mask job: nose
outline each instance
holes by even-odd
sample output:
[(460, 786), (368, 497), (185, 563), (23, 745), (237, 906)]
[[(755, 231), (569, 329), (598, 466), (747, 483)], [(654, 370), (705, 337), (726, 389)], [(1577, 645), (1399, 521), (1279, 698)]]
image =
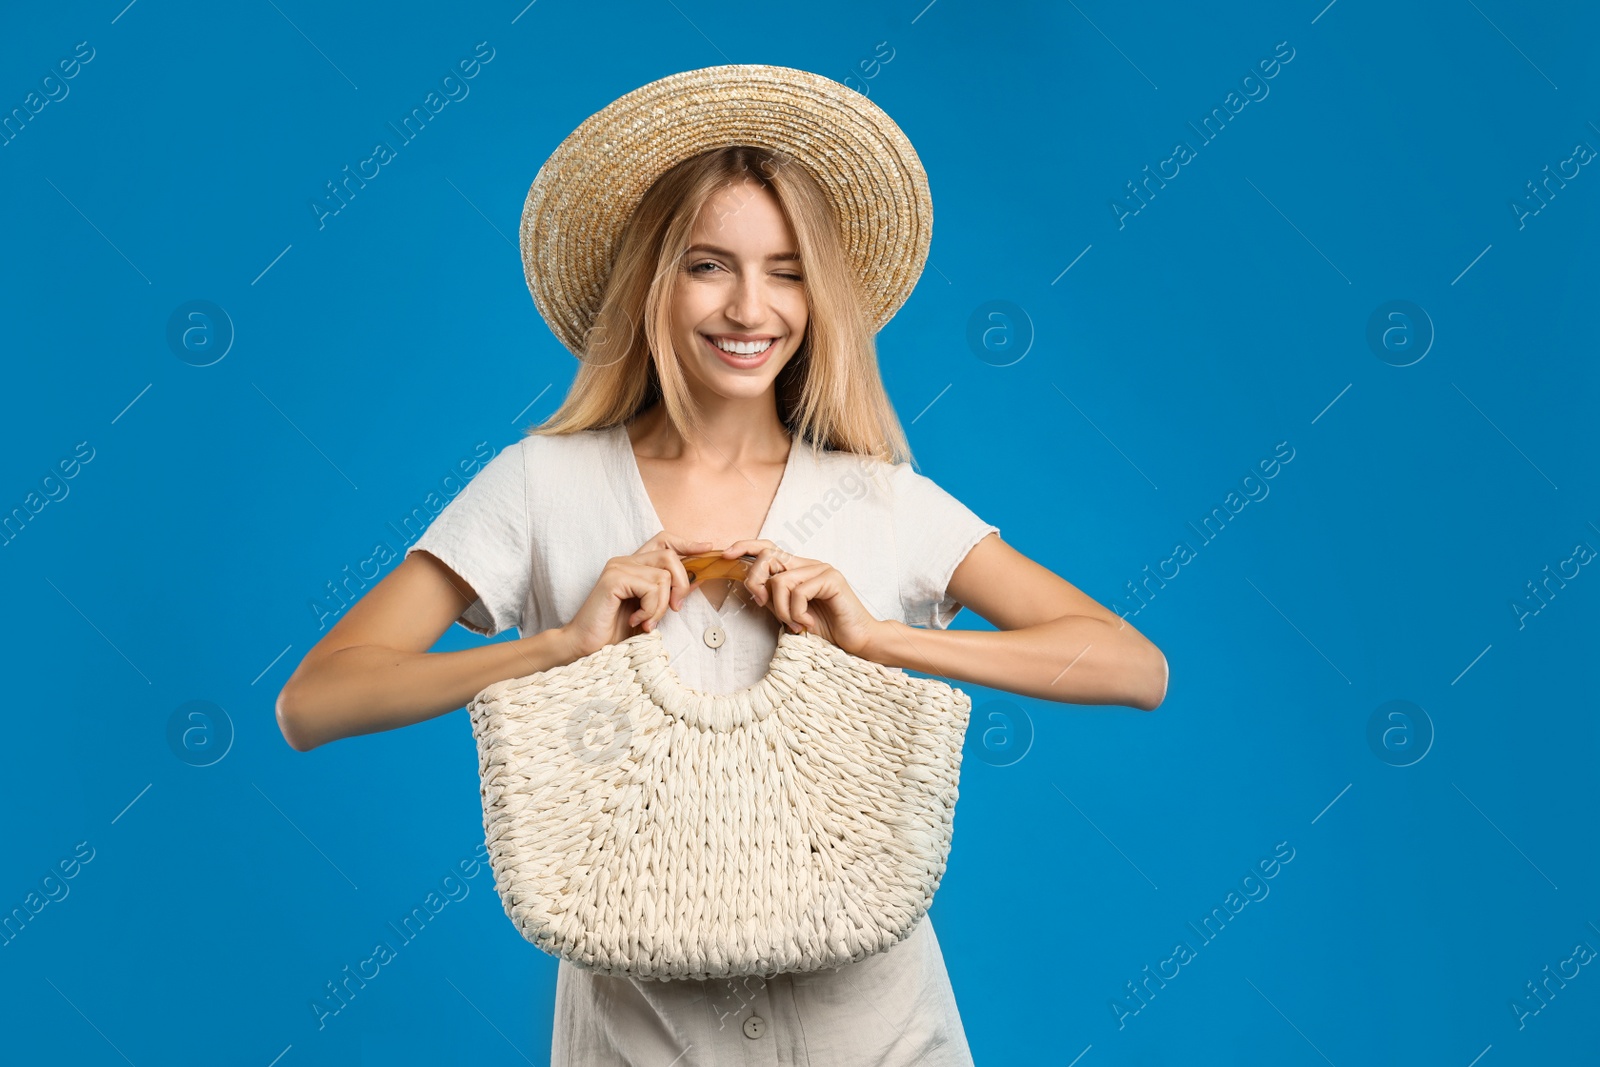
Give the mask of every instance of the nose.
[(764, 284), (759, 278), (747, 273), (738, 278), (733, 287), (726, 313), (731, 320), (745, 326), (753, 326), (761, 321), (765, 305)]

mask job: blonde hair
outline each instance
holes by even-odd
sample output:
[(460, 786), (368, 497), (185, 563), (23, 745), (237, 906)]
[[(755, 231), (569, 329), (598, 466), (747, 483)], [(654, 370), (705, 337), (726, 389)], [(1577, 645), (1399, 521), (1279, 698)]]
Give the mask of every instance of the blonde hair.
[(694, 425), (698, 414), (670, 337), (670, 301), (680, 278), (679, 264), (703, 205), (720, 189), (748, 180), (772, 192), (794, 231), (804, 273), (808, 321), (801, 347), (777, 375), (775, 386), (778, 418), (795, 437), (819, 447), (876, 457), (892, 464), (911, 460), (910, 447), (881, 380), (872, 330), (863, 313), (852, 265), (846, 257), (836, 216), (827, 195), (803, 166), (780, 152), (742, 145), (711, 150), (678, 163), (650, 186), (624, 228), (596, 317), (586, 336), (580, 368), (560, 408), (528, 433), (565, 434), (623, 424), (659, 400), (679, 433)]

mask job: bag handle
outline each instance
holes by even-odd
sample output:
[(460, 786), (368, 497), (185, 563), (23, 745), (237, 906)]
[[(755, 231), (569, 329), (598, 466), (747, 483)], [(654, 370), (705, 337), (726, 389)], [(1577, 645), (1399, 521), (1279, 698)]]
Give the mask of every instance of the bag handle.
[(703, 553), (680, 558), (681, 562), (690, 576), (692, 586), (713, 579), (728, 579), (736, 581), (743, 581), (756, 557), (748, 554), (728, 560), (719, 553)]

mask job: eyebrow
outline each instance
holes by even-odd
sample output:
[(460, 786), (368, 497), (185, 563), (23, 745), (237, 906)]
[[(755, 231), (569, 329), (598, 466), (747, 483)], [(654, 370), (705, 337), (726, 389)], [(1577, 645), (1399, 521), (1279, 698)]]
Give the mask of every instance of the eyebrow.
[[(687, 255), (693, 252), (705, 252), (719, 255), (732, 259), (738, 258), (730, 250), (707, 244), (696, 244), (688, 247), (683, 254)], [(800, 253), (790, 251), (771, 254), (765, 258), (770, 261), (777, 261), (800, 262)]]

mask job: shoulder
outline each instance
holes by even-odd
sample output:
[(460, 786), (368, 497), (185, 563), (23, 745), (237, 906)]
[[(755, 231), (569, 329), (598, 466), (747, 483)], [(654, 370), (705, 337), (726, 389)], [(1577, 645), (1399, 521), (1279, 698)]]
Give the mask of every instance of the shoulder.
[(807, 444), (808, 467), (811, 471), (815, 491), (821, 492), (833, 488), (852, 498), (870, 496), (892, 509), (904, 519), (913, 520), (917, 515), (948, 508), (956, 499), (933, 479), (917, 471), (909, 462), (891, 463), (878, 457), (845, 451), (825, 450)]
[(505, 446), (500, 455), (514, 454), (519, 457), (529, 479), (536, 482), (576, 475), (585, 476), (593, 473), (590, 468), (604, 463), (614, 446), (615, 427), (560, 434), (526, 433), (520, 440)]
[(930, 477), (920, 472), (909, 462), (892, 463), (876, 457), (847, 453), (837, 453), (834, 461), (839, 470), (852, 470), (869, 479), (889, 498), (901, 504), (943, 494), (944, 490)]
[(478, 442), (472, 456), (460, 462), (461, 493), (466, 499), (490, 503), (496, 501), (517, 501), (519, 508), (529, 502), (560, 493), (572, 485), (592, 484), (606, 478), (606, 431), (581, 431), (562, 435), (526, 433), (496, 449), (491, 442)]
[(835, 486), (853, 496), (870, 494), (886, 499), (892, 499), (897, 482), (899, 465), (892, 465), (877, 457), (846, 451), (826, 449), (807, 443), (804, 460), (823, 485)]
[(611, 427), (564, 433), (549, 433), (527, 432), (517, 441), (505, 446), (504, 451), (519, 449), (526, 455), (579, 454), (600, 451), (610, 444), (618, 427)]

